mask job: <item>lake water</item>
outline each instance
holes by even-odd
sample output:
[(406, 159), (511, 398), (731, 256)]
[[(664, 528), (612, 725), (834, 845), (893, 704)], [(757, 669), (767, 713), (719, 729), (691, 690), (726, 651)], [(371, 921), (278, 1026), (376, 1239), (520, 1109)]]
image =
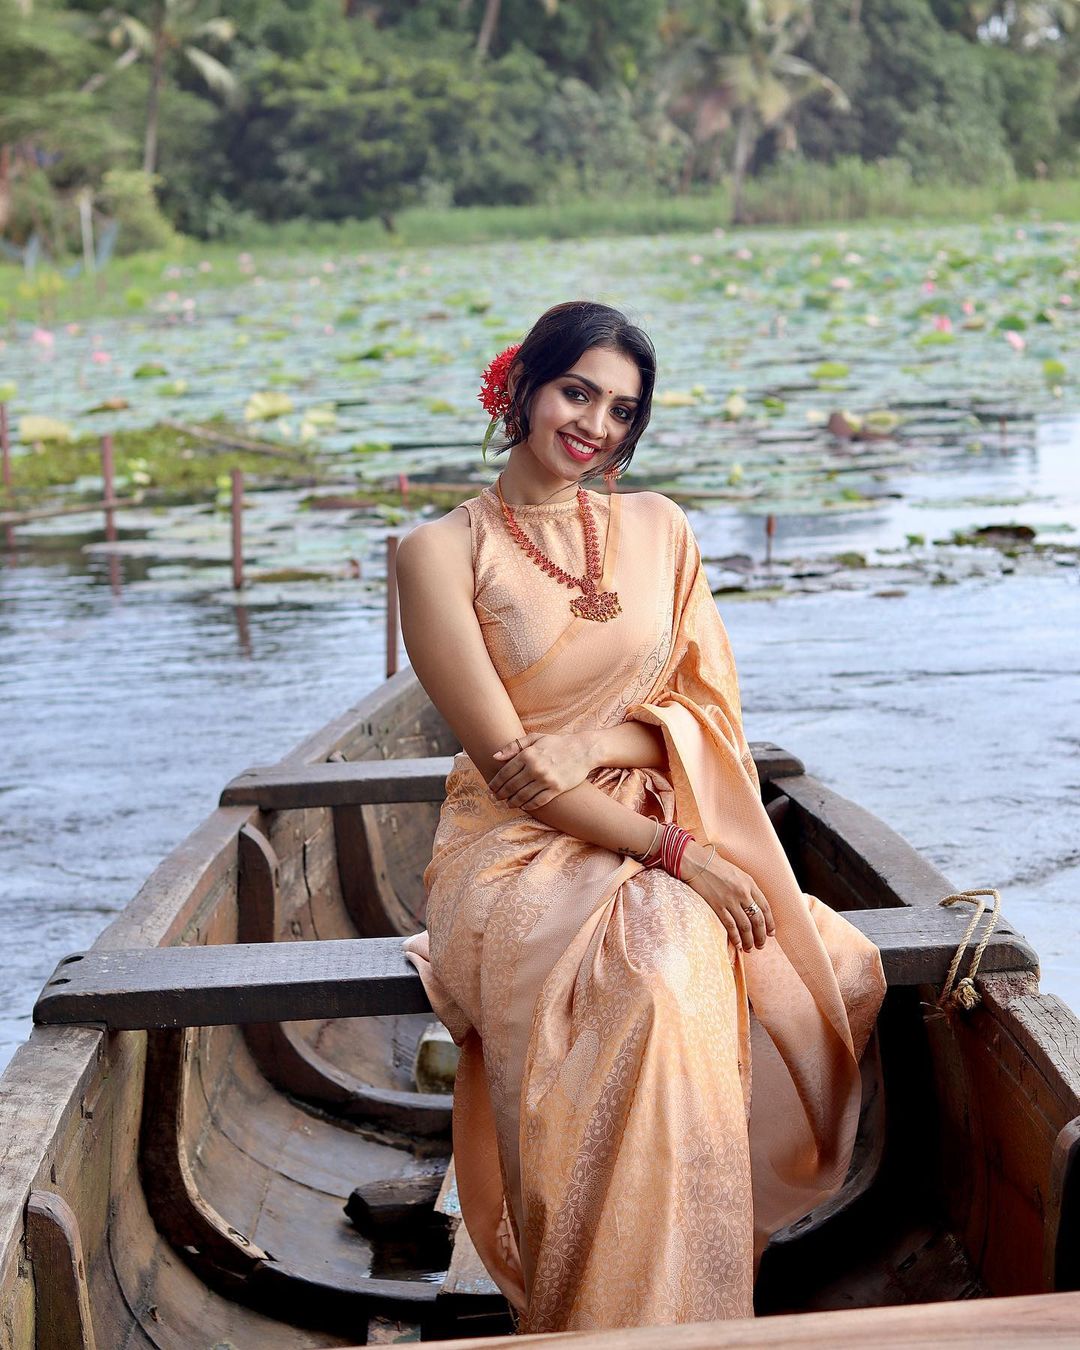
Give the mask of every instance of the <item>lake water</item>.
[[(734, 240), (515, 247), (472, 254), (495, 308), (446, 301), (452, 317), (440, 320), (439, 354), (403, 351), (377, 378), (365, 378), (366, 406), (343, 409), (328, 447), (361, 483), (401, 470), (457, 480), (479, 467), (469, 402), (480, 358), (544, 299), (603, 288), (616, 301), (630, 269), (647, 265), (646, 308), (673, 353), (671, 391), (704, 375), (709, 390), (658, 406), (640, 466), (649, 481), (733, 487), (733, 499), (688, 512), (717, 587), (737, 582), (730, 554), (755, 559), (754, 586), (769, 583), (762, 565), (765, 509), (778, 519), (773, 551), (787, 592), (718, 595), (739, 665), (749, 739), (776, 741), (803, 758), (809, 771), (876, 813), (930, 857), (959, 888), (998, 886), (1010, 919), (1035, 943), (1043, 961), (1043, 984), (1080, 1007), (1080, 422), (1068, 392), (1048, 390), (1041, 363), (1076, 349), (1078, 325), (1046, 324), (1021, 357), (998, 333), (974, 333), (946, 368), (932, 345), (913, 366), (927, 274), (944, 243), (952, 251), (977, 244), (976, 231), (915, 233), (884, 294), (854, 312), (792, 307), (780, 235), (756, 248), (775, 271), (766, 299), (773, 317), (751, 341), (752, 260), (739, 260)], [(106, 548), (97, 522), (84, 518), (19, 530), (12, 548), (0, 549), (0, 920), (7, 978), (0, 990), (0, 1066), (28, 1032), (31, 1002), (61, 955), (87, 946), (143, 878), (214, 806), (222, 784), (250, 764), (270, 762), (368, 691), (383, 677), (383, 556), (388, 520), (342, 512), (299, 512), (297, 492), (254, 493), (248, 513), (249, 563), (316, 566), (336, 575), (322, 582), (254, 586), (240, 606), (227, 586), (227, 518), (211, 508), (124, 512), (116, 548)], [(173, 377), (188, 374), (199, 389), (197, 416), (238, 413), (237, 373), (209, 340), (237, 333), (238, 316), (274, 313), (301, 336), (286, 342), (290, 366), (309, 364), (313, 401), (326, 400), (333, 361), (316, 336), (328, 320), (294, 276), (248, 294), (207, 293), (205, 327), (112, 321), (100, 333), (119, 364), (125, 343), (162, 353)], [(45, 355), (24, 330), (0, 354), (20, 384), (21, 410), (77, 415), (91, 394), (114, 393), (70, 334)], [(377, 260), (381, 297), (369, 294), (364, 341), (391, 312), (416, 323), (452, 286), (463, 250), (434, 255), (430, 263)], [(837, 405), (904, 406), (908, 420), (897, 443), (839, 448), (815, 431), (817, 412)], [(1019, 520), (1061, 553), (1005, 560), (998, 550), (934, 546), (954, 530)], [(841, 269), (855, 279), (878, 267), (887, 236), (799, 236), (809, 267)], [(725, 417), (721, 405), (737, 376), (752, 402), (785, 385), (785, 409), (750, 426)], [(995, 283), (1021, 300), (1025, 241), (1001, 234)], [(838, 356), (852, 364), (853, 382), (842, 394), (807, 376), (814, 364)], [(347, 446), (361, 433), (428, 444), (428, 449), (365, 451), (354, 463)], [(141, 393), (144, 402), (114, 422), (196, 415)], [(1029, 310), (1067, 284), (1063, 265), (1049, 269)], [(992, 319), (1006, 302), (963, 271)], [(857, 550), (872, 565), (838, 569), (836, 555)], [(445, 393), (460, 406), (450, 415), (424, 399)], [(351, 285), (371, 277), (375, 263), (357, 262)], [(913, 293), (898, 305), (896, 271)], [(1044, 253), (1066, 247), (1050, 232)], [(882, 324), (866, 325), (866, 311), (879, 310)]]

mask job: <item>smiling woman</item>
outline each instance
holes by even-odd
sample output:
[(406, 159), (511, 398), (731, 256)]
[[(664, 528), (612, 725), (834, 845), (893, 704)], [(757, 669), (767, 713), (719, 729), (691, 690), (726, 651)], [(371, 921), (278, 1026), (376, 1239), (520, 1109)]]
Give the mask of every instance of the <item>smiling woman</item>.
[[(843, 918), (800, 889), (765, 808), (743, 725), (732, 653), (685, 514), (663, 494), (612, 490), (649, 420), (656, 364), (650, 339), (615, 309), (576, 301), (543, 314), (505, 369), (506, 467), (492, 488), (405, 537), (397, 553), (403, 636), (417, 677), (460, 740), (425, 876), (428, 930), (405, 941), (437, 1012), (462, 1048), (454, 1099), (454, 1144), (461, 1213), (478, 1252), (530, 1332), (700, 1321), (752, 1315), (755, 1262), (771, 1232), (806, 1213), (841, 1184), (851, 1156), (860, 1095), (858, 1064), (885, 989), (877, 949)], [(581, 480), (602, 473), (609, 493), (587, 492)]]

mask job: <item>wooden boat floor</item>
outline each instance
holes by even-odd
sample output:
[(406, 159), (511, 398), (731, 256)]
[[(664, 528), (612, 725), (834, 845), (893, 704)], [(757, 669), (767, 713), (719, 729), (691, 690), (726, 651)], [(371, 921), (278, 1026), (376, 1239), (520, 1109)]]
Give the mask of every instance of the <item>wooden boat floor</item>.
[(295, 1024), (306, 1042), (336, 1068), (365, 1084), (407, 1092), (416, 1092), (412, 1068), (418, 1042), (431, 1017), (430, 1013), (362, 1018), (352, 1018), (311, 1021)]
[(118, 1193), (109, 1232), (110, 1271), (103, 1269), (91, 1282), (96, 1325), (110, 1329), (109, 1350), (143, 1350), (143, 1346), (164, 1350), (190, 1350), (194, 1347), (230, 1346), (232, 1350), (320, 1350), (345, 1344), (350, 1339), (324, 1331), (307, 1331), (262, 1315), (212, 1290), (165, 1242), (153, 1240), (153, 1225), (140, 1189), (130, 1185)]
[[(348, 1222), (342, 1207), (354, 1188), (366, 1182), (443, 1170), (437, 1159), (418, 1160), (410, 1151), (373, 1140), (348, 1127), (305, 1111), (266, 1082), (249, 1056), (240, 1036), (232, 1031), (202, 1037), (191, 1089), (202, 1101), (191, 1105), (206, 1115), (190, 1160), (199, 1193), (239, 1232), (284, 1265), (316, 1283), (345, 1291), (362, 1291), (365, 1279), (391, 1273), (380, 1269), (381, 1253)], [(391, 1277), (441, 1280), (442, 1271), (398, 1269)], [(205, 1053), (207, 1040), (213, 1041), (212, 1064)], [(227, 1062), (221, 1064), (218, 1051), (227, 1047)]]

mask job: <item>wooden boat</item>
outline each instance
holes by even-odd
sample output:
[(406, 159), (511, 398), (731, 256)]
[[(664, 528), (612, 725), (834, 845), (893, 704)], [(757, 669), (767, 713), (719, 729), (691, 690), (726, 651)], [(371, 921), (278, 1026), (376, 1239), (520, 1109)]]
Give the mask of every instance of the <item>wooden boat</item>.
[[(416, 1089), (412, 1060), (431, 1015), (399, 939), (423, 923), (423, 879), (454, 739), (407, 669), (273, 767), (244, 772), (224, 790), (219, 808), (160, 865), (91, 951), (62, 961), (34, 1012), (39, 1024), (0, 1080), (0, 1345), (7, 1350), (132, 1347), (329, 1347), (392, 1339), (418, 1327), (424, 1339), (510, 1330), (507, 1312), (456, 1221), (448, 1167), (450, 1096)], [(890, 983), (875, 1055), (867, 1058), (858, 1149), (847, 1183), (835, 1199), (775, 1237), (761, 1268), (757, 1322), (678, 1329), (697, 1345), (783, 1343), (787, 1314), (857, 1307), (864, 1344), (873, 1318), (908, 1316), (896, 1306), (1080, 1288), (1080, 1024), (1058, 998), (1038, 992), (1036, 955), (1003, 921), (987, 943), (976, 983), (982, 1000), (972, 1012), (937, 1007), (936, 998), (969, 916), (937, 905), (953, 885), (879, 820), (806, 774), (797, 759), (772, 745), (753, 746), (766, 802), (803, 887), (850, 914), (881, 946)], [(904, 1344), (939, 1344), (957, 1311), (944, 1302)], [(1050, 1320), (1080, 1316), (1071, 1294), (1031, 1302)]]

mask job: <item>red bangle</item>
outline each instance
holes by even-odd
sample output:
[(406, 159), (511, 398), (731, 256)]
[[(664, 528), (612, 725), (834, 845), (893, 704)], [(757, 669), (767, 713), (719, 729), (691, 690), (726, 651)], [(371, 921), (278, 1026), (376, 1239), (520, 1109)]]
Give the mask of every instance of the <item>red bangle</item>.
[(689, 843), (694, 839), (692, 835), (674, 822), (665, 822), (662, 828), (660, 842), (655, 857), (645, 860), (645, 867), (661, 866), (671, 875), (679, 879), (682, 860)]

